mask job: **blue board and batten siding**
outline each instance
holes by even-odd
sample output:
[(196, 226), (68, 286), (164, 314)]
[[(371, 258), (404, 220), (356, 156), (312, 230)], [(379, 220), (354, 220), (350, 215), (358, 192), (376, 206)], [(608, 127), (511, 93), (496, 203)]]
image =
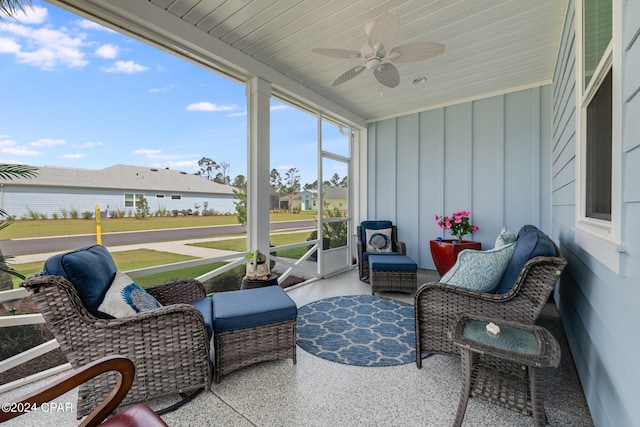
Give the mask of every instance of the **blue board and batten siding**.
[(482, 242), (484, 248), (492, 248), (496, 237), (504, 225), (516, 233), (523, 224), (533, 224), (550, 233), (550, 216), (551, 86), (537, 87), (372, 123), (368, 127), (368, 219), (389, 219), (398, 225), (400, 239), (407, 244), (407, 254), (417, 261), (421, 268), (434, 268), (427, 242), (443, 234), (434, 220), (434, 215), (448, 215), (458, 210), (471, 210), (472, 222), (480, 227), (479, 233), (466, 236)]
[(640, 351), (640, 335), (637, 329), (640, 312), (640, 279), (638, 271), (640, 264), (640, 131), (640, 95), (636, 94), (640, 87), (640, 40), (636, 37), (640, 30), (640, 0), (622, 1), (622, 28), (613, 28), (623, 34), (620, 52), (622, 59), (622, 240), (626, 249), (623, 259), (623, 274), (618, 275), (611, 271), (576, 244), (573, 227), (576, 215), (576, 138), (575, 5), (573, 0), (569, 4), (553, 80), (553, 109), (552, 202), (553, 236), (559, 243), (569, 263), (556, 292), (556, 300), (595, 425), (610, 426), (640, 426), (640, 388), (640, 369), (636, 359)]

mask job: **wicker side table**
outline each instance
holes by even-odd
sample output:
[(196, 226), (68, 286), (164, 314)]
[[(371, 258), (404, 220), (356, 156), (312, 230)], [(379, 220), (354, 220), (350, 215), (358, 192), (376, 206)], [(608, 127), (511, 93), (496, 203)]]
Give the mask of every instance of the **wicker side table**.
[(545, 387), (543, 369), (550, 367), (557, 367), (560, 360), (560, 348), (555, 338), (545, 329), (538, 326), (502, 321), (494, 321), (500, 328), (499, 334), (492, 334), (486, 331), (486, 326), (491, 320), (462, 314), (453, 325), (449, 334), (454, 343), (460, 347), (464, 377), (460, 400), (454, 426), (461, 426), (463, 421), (469, 397), (478, 397), (524, 414), (533, 416), (534, 426), (546, 426), (547, 422), (544, 406)]

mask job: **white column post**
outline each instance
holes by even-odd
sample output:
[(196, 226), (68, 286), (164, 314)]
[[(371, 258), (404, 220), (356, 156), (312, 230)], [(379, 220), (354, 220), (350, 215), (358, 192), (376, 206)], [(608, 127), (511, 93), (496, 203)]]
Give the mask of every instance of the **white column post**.
[(265, 255), (269, 256), (270, 208), (270, 184), (269, 180), (270, 164), (270, 107), (271, 83), (255, 76), (248, 81), (248, 152), (247, 205), (247, 248), (250, 252), (258, 249)]

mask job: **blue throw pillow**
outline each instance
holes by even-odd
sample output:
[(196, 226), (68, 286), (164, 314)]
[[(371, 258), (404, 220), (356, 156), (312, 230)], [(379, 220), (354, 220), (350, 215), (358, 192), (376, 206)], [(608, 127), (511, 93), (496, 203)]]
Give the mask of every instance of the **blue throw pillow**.
[(97, 308), (101, 303), (115, 276), (117, 268), (109, 252), (103, 245), (93, 245), (50, 257), (44, 264), (43, 275), (54, 275), (63, 277), (70, 281), (74, 286), (82, 302), (90, 313), (97, 314)]
[(553, 243), (550, 238), (536, 227), (532, 225), (524, 225), (518, 234), (515, 251), (509, 263), (503, 276), (497, 291), (498, 294), (508, 293), (514, 285), (520, 272), (526, 263), (531, 259), (538, 256), (556, 256), (555, 248)]
[(515, 243), (511, 243), (504, 246), (490, 250), (484, 251), (480, 251), (467, 249), (460, 252), (456, 262), (452, 268), (440, 279), (440, 282), (454, 285), (465, 288), (487, 293), (494, 293), (515, 250)]
[(124, 273), (118, 271), (111, 285), (105, 295), (104, 299), (98, 308), (100, 312), (105, 313), (116, 318), (120, 318), (132, 316), (138, 313), (155, 309), (162, 307), (160, 303)]

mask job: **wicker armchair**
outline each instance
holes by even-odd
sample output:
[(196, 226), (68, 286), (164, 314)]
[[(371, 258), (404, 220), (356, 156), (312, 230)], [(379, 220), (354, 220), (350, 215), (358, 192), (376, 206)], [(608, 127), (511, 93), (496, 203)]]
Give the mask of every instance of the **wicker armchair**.
[[(387, 228), (391, 228), (391, 242), (392, 250), (391, 254), (397, 254), (406, 255), (406, 246), (404, 242), (398, 241), (398, 235), (397, 226), (392, 225), (391, 221), (363, 221), (357, 228), (357, 247), (359, 276), (360, 280), (368, 282), (370, 273), (369, 270), (368, 255), (372, 253), (366, 251), (366, 229), (374, 229), (378, 230)], [(376, 255), (385, 254), (380, 252), (375, 252)]]
[[(105, 356), (119, 354), (131, 360), (135, 364), (136, 378), (122, 405), (144, 402), (156, 397), (182, 394), (183, 402), (210, 385), (212, 370), (210, 358), (210, 342), (203, 316), (196, 307), (180, 303), (206, 297), (203, 285), (194, 279), (173, 281), (146, 289), (163, 307), (125, 318), (105, 319), (96, 317), (85, 308), (73, 284), (62, 276), (32, 276), (22, 284), (29, 290), (48, 327), (54, 335), (72, 366), (77, 369)], [(78, 419), (88, 414), (115, 385), (115, 377), (100, 376), (81, 385), (78, 392), (77, 415)], [(189, 397), (184, 394), (193, 391)]]
[(415, 294), (416, 365), (421, 367), (423, 353), (433, 353), (459, 355), (459, 349), (448, 337), (448, 331), (453, 321), (464, 313), (470, 313), (475, 316), (531, 324), (535, 323), (551, 294), (566, 263), (556, 244), (552, 242), (557, 256), (539, 256), (529, 259), (521, 270), (511, 290), (503, 294), (489, 294), (437, 282), (433, 282), (422, 285)]

